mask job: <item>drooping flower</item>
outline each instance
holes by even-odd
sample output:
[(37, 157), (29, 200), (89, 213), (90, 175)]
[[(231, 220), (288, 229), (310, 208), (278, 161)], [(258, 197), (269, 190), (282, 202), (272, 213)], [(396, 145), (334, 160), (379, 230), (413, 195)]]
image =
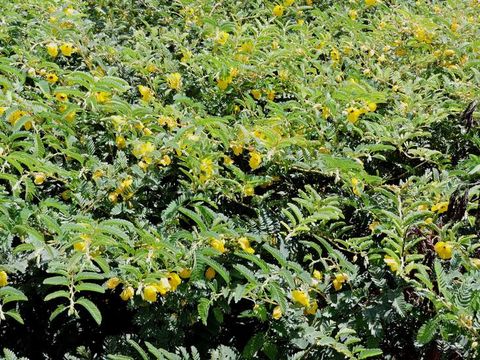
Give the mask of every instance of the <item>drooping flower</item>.
[(76, 50), (73, 44), (71, 43), (64, 43), (60, 46), (60, 50), (64, 56), (68, 57), (72, 55), (75, 51)]
[(211, 267), (207, 267), (209, 268), (205, 271), (205, 276), (208, 280), (212, 280), (216, 275), (216, 271)]
[(180, 73), (174, 73), (167, 75), (167, 84), (169, 88), (174, 90), (178, 91), (181, 89), (182, 85), (182, 77)]
[(47, 44), (46, 47), (48, 54), (52, 57), (56, 57), (58, 54), (58, 47), (56, 43), (52, 42), (51, 42)]
[(40, 185), (44, 183), (46, 179), (46, 175), (43, 173), (36, 173), (34, 177), (34, 182), (36, 185)]
[(157, 289), (155, 286), (149, 285), (143, 289), (143, 296), (146, 301), (151, 302), (155, 302), (157, 299)]
[(314, 300), (309, 307), (305, 309), (304, 313), (307, 315), (315, 315), (317, 311), (318, 307), (318, 304), (316, 300)]
[(120, 295), (120, 297), (122, 300), (127, 301), (133, 297), (134, 295), (134, 291), (133, 287), (129, 286), (125, 288), (124, 288)]
[(353, 107), (349, 107), (347, 110), (347, 119), (350, 123), (355, 124), (358, 120), (362, 112), (361, 110)]
[(226, 252), (225, 245), (225, 240), (222, 239), (222, 240), (214, 238), (210, 241), (211, 248), (212, 247), (218, 251), (223, 254), (224, 253)]
[(8, 274), (4, 271), (0, 271), (0, 287), (4, 287), (4, 286), (8, 285)]
[(102, 104), (108, 102), (110, 98), (110, 93), (103, 91), (98, 91), (100, 92), (95, 92), (95, 98), (98, 103)]
[(448, 209), (449, 202), (439, 202), (431, 207), (431, 211), (433, 212), (437, 212), (439, 214), (446, 212)]
[(306, 308), (309, 308), (310, 306), (310, 298), (307, 292), (300, 290), (293, 290), (291, 293), (292, 298), (294, 301), (294, 302), (298, 303)]
[(114, 277), (107, 280), (106, 284), (105, 284), (108, 289), (115, 289), (121, 282), (121, 281), (118, 277)]
[(251, 247), (249, 240), (245, 237), (241, 237), (237, 240), (240, 246), (244, 251), (248, 253), (252, 254), (256, 251)]
[(335, 290), (339, 291), (343, 286), (343, 285), (348, 279), (348, 275), (344, 273), (340, 273), (336, 274), (334, 279), (332, 282), (335, 289)]
[(139, 85), (138, 88), (139, 91), (142, 96), (142, 99), (147, 102), (151, 100), (153, 97), (153, 91), (148, 87), (143, 85)]
[(223, 45), (228, 41), (229, 35), (228, 33), (224, 31), (219, 31), (221, 32), (218, 32), (215, 38), (215, 42), (220, 45)]
[(280, 306), (275, 306), (275, 307), (272, 312), (272, 315), (273, 319), (277, 320), (281, 318), (282, 316), (282, 311)]
[(168, 276), (168, 281), (171, 287), (171, 291), (175, 291), (182, 281), (180, 277), (177, 273), (169, 273)]
[(254, 170), (257, 169), (260, 165), (262, 161), (262, 158), (260, 153), (256, 151), (252, 151), (251, 153), (250, 151), (250, 156), (249, 165), (253, 171)]
[(446, 260), (450, 259), (452, 257), (453, 249), (452, 245), (446, 242), (440, 241), (435, 244), (434, 249), (435, 251), (441, 259)]
[(143, 142), (145, 143), (140, 143), (135, 146), (132, 152), (133, 155), (138, 158), (145, 157), (149, 155), (154, 151), (155, 151), (155, 145), (150, 142)]
[(252, 91), (251, 89), (251, 93), (254, 98), (254, 99), (259, 100), (261, 97), (261, 91), (257, 89), (253, 89)]
[(399, 265), (396, 260), (392, 257), (388, 255), (385, 255), (384, 258), (384, 262), (389, 266), (391, 271), (393, 272), (397, 272), (399, 268)]
[(179, 272), (179, 276), (183, 279), (187, 279), (190, 278), (191, 274), (191, 270), (187, 268), (181, 268), (183, 269)]
[(155, 284), (154, 285), (156, 289), (162, 296), (166, 294), (167, 292), (171, 291), (172, 287), (167, 277), (162, 277), (159, 282)]

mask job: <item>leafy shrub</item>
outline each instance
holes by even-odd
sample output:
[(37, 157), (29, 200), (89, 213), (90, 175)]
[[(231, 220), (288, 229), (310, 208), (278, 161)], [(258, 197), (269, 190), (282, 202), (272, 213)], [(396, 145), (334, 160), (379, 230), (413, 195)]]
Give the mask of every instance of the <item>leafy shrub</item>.
[(12, 0), (1, 5), (0, 52), (0, 336), (6, 360), (25, 355), (32, 358), (187, 359), (264, 358), (268, 359), (477, 358), (480, 329), (479, 175), (480, 161), (477, 103), (479, 78), (479, 1), (305, 0), (225, 2), (211, 1), (44, 0), (28, 1)]

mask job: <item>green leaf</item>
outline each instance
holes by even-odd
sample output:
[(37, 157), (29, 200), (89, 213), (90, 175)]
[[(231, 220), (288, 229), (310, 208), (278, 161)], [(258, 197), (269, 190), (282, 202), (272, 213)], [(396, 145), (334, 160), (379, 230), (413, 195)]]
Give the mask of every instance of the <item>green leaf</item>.
[(49, 301), (57, 298), (62, 297), (69, 299), (70, 298), (70, 294), (67, 291), (61, 290), (48, 294), (44, 299), (44, 301)]
[(364, 349), (359, 352), (358, 357), (359, 360), (368, 358), (382, 355), (382, 350), (377, 348), (372, 348), (370, 349)]
[(437, 331), (437, 321), (435, 318), (429, 320), (421, 326), (418, 332), (417, 336), (417, 340), (420, 344), (424, 345), (430, 342), (434, 337)]
[(102, 317), (100, 312), (97, 306), (91, 301), (83, 297), (76, 301), (76, 304), (78, 304), (82, 306), (89, 312), (92, 317), (97, 323), (99, 325), (100, 325), (102, 321)]
[(48, 285), (56, 285), (69, 286), (70, 282), (69, 281), (66, 277), (60, 276), (53, 276), (55, 277), (46, 278), (43, 282), (43, 284)]
[(105, 289), (101, 286), (97, 284), (91, 283), (80, 283), (75, 286), (75, 289), (78, 291), (90, 291), (94, 292), (103, 293), (105, 292)]
[(204, 325), (207, 325), (208, 315), (211, 302), (209, 299), (205, 298), (200, 298), (197, 306), (197, 310), (201, 320)]
[(24, 325), (24, 322), (21, 316), (18, 312), (14, 310), (11, 310), (4, 313), (14, 319), (21, 324)]
[(139, 344), (135, 341), (131, 339), (128, 339), (127, 342), (136, 350), (143, 360), (148, 360), (148, 356), (146, 353)]

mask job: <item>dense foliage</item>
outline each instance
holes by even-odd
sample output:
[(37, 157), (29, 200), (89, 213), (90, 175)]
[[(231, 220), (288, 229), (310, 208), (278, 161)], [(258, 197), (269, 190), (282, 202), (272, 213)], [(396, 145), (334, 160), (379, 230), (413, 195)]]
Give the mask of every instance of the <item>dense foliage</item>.
[(480, 334), (480, 141), (476, 98), (480, 99), (480, 3), (476, 0), (295, 0), (275, 1), (153, 0), (7, 0), (0, 3), (0, 345), (7, 360), (22, 356), (37, 359), (201, 359), (344, 359), (384, 358), (389, 359), (463, 359), (479, 357)]

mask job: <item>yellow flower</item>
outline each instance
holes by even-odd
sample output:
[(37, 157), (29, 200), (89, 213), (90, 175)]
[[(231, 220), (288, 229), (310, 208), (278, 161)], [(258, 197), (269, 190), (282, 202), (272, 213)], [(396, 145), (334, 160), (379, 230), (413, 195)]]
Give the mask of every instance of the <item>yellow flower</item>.
[(254, 187), (252, 185), (248, 184), (249, 185), (245, 185), (243, 191), (245, 196), (253, 196), (255, 194)]
[(452, 256), (453, 249), (451, 244), (441, 241), (436, 243), (434, 247), (435, 251), (441, 259), (446, 260), (450, 259)]
[(262, 161), (262, 159), (261, 154), (256, 151), (252, 151), (251, 153), (250, 151), (250, 156), (249, 165), (253, 171), (254, 170), (257, 169), (260, 165)]
[(58, 48), (57, 44), (51, 42), (47, 44), (46, 47), (48, 54), (52, 57), (56, 57), (58, 54)]
[(234, 154), (234, 155), (238, 156), (242, 154), (243, 150), (243, 144), (238, 143), (234, 143), (229, 146), (231, 147)]
[(144, 143), (140, 143), (135, 146), (132, 152), (133, 155), (138, 158), (143, 157), (145, 157), (149, 155), (154, 151), (155, 151), (155, 146), (150, 142), (146, 142)]
[(104, 174), (104, 172), (100, 169), (96, 169), (98, 170), (95, 170), (92, 176), (93, 179), (96, 180), (100, 179)]
[(143, 289), (143, 296), (146, 301), (151, 302), (155, 302), (157, 299), (157, 290), (155, 286), (149, 285)]
[(167, 292), (171, 291), (172, 287), (170, 283), (168, 278), (164, 277), (165, 278), (161, 278), (159, 282), (153, 285), (155, 288), (157, 292), (159, 292), (162, 296), (166, 294)]
[(347, 110), (347, 119), (350, 123), (355, 124), (358, 120), (361, 114), (362, 114), (361, 110), (353, 107), (349, 107)]
[(430, 218), (425, 219), (425, 224), (432, 224), (433, 222), (433, 218), (429, 217)]
[(74, 110), (72, 111), (71, 111), (65, 115), (65, 120), (69, 121), (67, 122), (71, 122), (75, 119), (76, 115), (76, 111)]
[(139, 91), (142, 96), (142, 98), (143, 100), (148, 102), (149, 101), (153, 98), (153, 92), (149, 87), (141, 85), (139, 85), (138, 88)]
[(273, 101), (275, 98), (275, 94), (276, 94), (274, 90), (270, 90), (268, 91), (267, 92), (267, 99), (271, 101)]
[(187, 268), (183, 268), (179, 273), (179, 275), (182, 279), (186, 279), (190, 278), (191, 274), (191, 270)]
[(284, 13), (284, 6), (280, 5), (276, 5), (273, 9), (273, 15), (279, 17), (283, 15)]
[(217, 79), (217, 86), (222, 90), (226, 90), (231, 82), (233, 81), (232, 77), (228, 77), (224, 79), (220, 78)]
[(422, 204), (418, 206), (417, 210), (420, 211), (427, 211), (429, 209), (428, 205), (424, 204)]
[(115, 192), (111, 192), (108, 196), (109, 201), (110, 199), (110, 202), (115, 203), (117, 202), (119, 193), (117, 191), (113, 191)]
[(352, 9), (352, 11), (351, 9), (348, 13), (349, 17), (353, 20), (357, 20), (356, 19), (358, 15), (358, 12), (357, 11)]
[(459, 28), (459, 24), (455, 21), (451, 24), (450, 28), (452, 31), (453, 32), (457, 32), (458, 28)]
[(126, 146), (126, 141), (124, 137), (122, 136), (117, 136), (115, 141), (118, 148), (121, 149), (125, 148)]
[(224, 31), (220, 31), (217, 35), (215, 39), (216, 43), (222, 45), (223, 45), (228, 41), (229, 35), (228, 33)]
[(40, 185), (43, 184), (46, 179), (46, 175), (43, 173), (36, 173), (34, 177), (34, 182), (36, 185)]
[(169, 273), (168, 277), (168, 281), (171, 287), (171, 291), (175, 291), (182, 281), (180, 277), (177, 273)]
[(365, 4), (368, 6), (372, 6), (377, 5), (378, 1), (379, 0), (365, 0)]
[(225, 240), (221, 240), (213, 238), (210, 243), (211, 247), (212, 247), (218, 251), (223, 254), (224, 253), (226, 252), (225, 245)]
[(322, 273), (318, 270), (314, 270), (313, 273), (313, 277), (318, 280), (321, 280), (322, 278)]
[(133, 287), (129, 286), (125, 288), (124, 289), (121, 293), (120, 296), (122, 300), (127, 301), (133, 297), (134, 295), (134, 291)]
[(471, 261), (472, 265), (477, 269), (480, 269), (480, 259), (478, 258), (472, 258)]
[(67, 94), (63, 93), (56, 93), (55, 96), (56, 99), (61, 102), (65, 102), (68, 101), (68, 97)]
[(234, 161), (230, 157), (225, 155), (224, 158), (224, 164), (227, 165), (232, 165)]
[(160, 161), (159, 163), (164, 166), (167, 166), (171, 164), (171, 159), (169, 155), (164, 155)]
[(208, 267), (208, 268), (205, 273), (205, 277), (209, 280), (211, 280), (216, 276), (216, 272), (215, 271), (212, 267)]
[(393, 272), (397, 272), (399, 268), (399, 265), (394, 258), (390, 257), (392, 256), (385, 255), (384, 258), (384, 262), (389, 266), (391, 271)]
[(52, 73), (48, 73), (46, 76), (46, 80), (51, 84), (55, 84), (58, 80), (58, 76), (56, 74)]
[(167, 75), (167, 83), (169, 88), (178, 91), (182, 86), (182, 77), (180, 73), (174, 73)]
[(310, 306), (310, 299), (308, 293), (304, 291), (298, 290), (293, 290), (291, 293), (292, 298), (294, 301), (295, 302), (300, 304), (306, 308), (309, 308)]
[(76, 49), (74, 47), (72, 43), (63, 43), (60, 47), (60, 51), (61, 51), (63, 55), (68, 57), (72, 55), (73, 51), (74, 53)]
[(312, 304), (306, 309), (305, 309), (304, 313), (307, 315), (315, 315), (317, 311), (318, 307), (318, 304), (316, 300), (314, 300)]
[(97, 102), (102, 104), (108, 101), (109, 101), (110, 95), (110, 93), (102, 91), (98, 92), (95, 92), (95, 97)]
[(418, 41), (423, 42), (429, 44), (431, 43), (433, 38), (432, 34), (428, 33), (425, 29), (421, 27), (417, 27), (414, 31), (414, 36)]
[(182, 50), (182, 57), (180, 61), (183, 63), (184, 63), (188, 62), (191, 58), (192, 56), (192, 52), (188, 50), (184, 50), (183, 52)]
[(282, 313), (281, 308), (280, 306), (277, 306), (273, 309), (272, 314), (273, 319), (277, 320), (281, 318), (282, 317)]
[(368, 111), (373, 112), (377, 109), (377, 104), (373, 102), (369, 102), (368, 101), (367, 106)]
[(119, 278), (115, 277), (111, 278), (106, 282), (106, 287), (109, 289), (115, 289), (121, 282), (121, 280)]
[(119, 191), (123, 192), (131, 187), (133, 183), (133, 180), (131, 176), (127, 176), (120, 184), (118, 188)]
[(446, 57), (450, 57), (455, 55), (455, 51), (450, 49), (446, 49), (444, 52), (444, 56)]
[(377, 221), (373, 221), (370, 225), (369, 223), (369, 230), (373, 232), (380, 224), (381, 223)]
[(8, 276), (6, 272), (4, 271), (0, 271), (0, 287), (6, 286), (8, 283)]
[(240, 246), (244, 251), (248, 253), (252, 254), (256, 251), (251, 247), (249, 240), (245, 237), (242, 237), (237, 240)]
[(448, 202), (439, 202), (431, 207), (431, 211), (433, 212), (437, 212), (439, 214), (446, 212), (448, 209)]
[(340, 55), (339, 51), (335, 48), (331, 50), (330, 55), (332, 61), (335, 62), (339, 62), (340, 60)]
[(257, 89), (253, 89), (252, 91), (251, 89), (251, 93), (253, 97), (257, 100), (259, 100), (261, 97), (261, 91)]
[(295, 0), (284, 0), (284, 5), (288, 7), (289, 6), (293, 5), (293, 4)]
[(348, 280), (348, 276), (344, 273), (337, 273), (333, 281), (333, 285), (335, 289), (335, 290), (339, 291), (343, 286), (344, 283)]
[(81, 241), (79, 242), (75, 242), (73, 246), (76, 251), (81, 252), (85, 252), (88, 246), (88, 243), (85, 241)]

